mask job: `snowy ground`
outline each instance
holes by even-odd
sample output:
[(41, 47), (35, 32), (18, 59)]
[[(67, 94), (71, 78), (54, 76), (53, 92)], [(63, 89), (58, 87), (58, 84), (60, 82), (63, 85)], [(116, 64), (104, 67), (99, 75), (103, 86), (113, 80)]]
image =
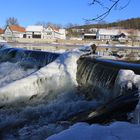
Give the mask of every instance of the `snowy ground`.
[(50, 137), (47, 139), (45, 140), (139, 140), (140, 138), (140, 125), (136, 125), (124, 122), (115, 122), (107, 126), (102, 126), (97, 124), (89, 125), (85, 123), (78, 123), (72, 126), (68, 129), (56, 135), (54, 135)]

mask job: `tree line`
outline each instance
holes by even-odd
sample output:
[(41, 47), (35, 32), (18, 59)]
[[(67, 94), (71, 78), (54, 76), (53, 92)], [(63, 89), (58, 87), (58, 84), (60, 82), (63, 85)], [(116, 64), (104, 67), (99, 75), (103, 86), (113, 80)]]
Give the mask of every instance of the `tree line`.
[(130, 19), (119, 21), (114, 22), (110, 23), (103, 22), (101, 23), (93, 24), (78, 26), (73, 26), (69, 28), (75, 28), (80, 29), (81, 28), (85, 29), (96, 28), (109, 28), (113, 27), (127, 29), (136, 29), (140, 30), (140, 18), (132, 18)]

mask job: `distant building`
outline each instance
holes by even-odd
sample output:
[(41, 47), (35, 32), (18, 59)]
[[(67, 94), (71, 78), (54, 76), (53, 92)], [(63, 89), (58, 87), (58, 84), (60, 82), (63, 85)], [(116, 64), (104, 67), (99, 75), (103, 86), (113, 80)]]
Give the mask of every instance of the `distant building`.
[(43, 32), (44, 36), (44, 39), (66, 39), (66, 33), (65, 29), (59, 29), (51, 25), (50, 25), (46, 28), (44, 28), (44, 34)]
[(96, 38), (99, 40), (111, 40), (113, 36), (115, 36), (121, 33), (119, 31), (118, 29), (100, 29), (97, 31)]
[(122, 29), (99, 29), (97, 32), (96, 36), (98, 40), (108, 40), (109, 41), (110, 40), (124, 42), (128, 40), (128, 35), (129, 37), (128, 30)]
[(13, 40), (17, 38), (23, 38), (25, 35), (25, 28), (23, 27), (21, 27), (17, 25), (9, 25), (11, 26), (6, 26), (5, 30), (4, 31), (4, 38), (7, 40)]
[(115, 41), (119, 41), (121, 43), (126, 43), (128, 41), (128, 37), (127, 33), (121, 33), (117, 35), (112, 37), (112, 40)]
[(93, 40), (96, 39), (97, 28), (88, 28), (90, 29), (86, 29), (83, 35), (83, 39), (89, 39)]
[(41, 38), (39, 39), (43, 38), (43, 28), (44, 30), (43, 26), (33, 25), (32, 26), (28, 26), (26, 29), (26, 38)]
[(86, 33), (83, 35), (83, 39), (88, 39), (92, 40), (96, 39), (96, 33)]
[(66, 37), (65, 29), (59, 29), (55, 27), (50, 25), (46, 28), (42, 26), (34, 25), (32, 26), (28, 26), (26, 29), (26, 38), (33, 38), (48, 39), (65, 39)]

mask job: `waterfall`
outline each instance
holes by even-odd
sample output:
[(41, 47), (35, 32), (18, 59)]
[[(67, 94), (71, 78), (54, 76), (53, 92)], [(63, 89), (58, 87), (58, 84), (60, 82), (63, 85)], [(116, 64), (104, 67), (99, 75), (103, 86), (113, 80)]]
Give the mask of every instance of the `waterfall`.
[[(53, 53), (10, 48), (5, 47), (1, 47), (0, 50), (0, 122), (0, 137), (3, 139), (37, 139), (44, 140), (49, 136), (68, 128), (73, 123), (72, 119), (77, 117), (77, 121), (84, 121), (96, 123), (102, 121), (106, 118), (111, 121), (116, 117), (114, 112), (118, 114), (122, 113), (126, 114), (135, 108), (138, 98), (132, 94), (127, 94), (127, 96), (120, 96), (127, 93), (126, 87), (136, 89), (132, 86), (140, 87), (140, 80), (139, 69), (140, 69), (139, 65), (135, 64), (108, 60), (104, 60), (97, 58), (78, 58), (84, 53), (78, 50), (66, 52), (60, 55)], [(139, 119), (140, 102), (134, 114), (135, 120)], [(90, 101), (77, 94), (79, 88), (79, 94), (80, 94), (91, 100)], [(109, 104), (101, 104), (110, 100)], [(70, 122), (65, 122), (65, 120)]]
[(111, 60), (105, 60), (97, 58), (96, 59), (91, 57), (82, 57), (78, 60), (77, 79), (79, 91), (79, 94), (83, 94), (87, 99), (94, 99), (99, 101), (99, 100), (105, 103), (106, 102), (117, 97), (122, 94), (126, 94), (116, 89), (117, 81), (116, 83), (118, 74), (121, 69), (125, 69), (128, 70), (128, 69), (132, 70), (137, 74), (139, 74), (140, 72), (140, 68), (139, 64), (134, 64), (130, 63), (122, 62)]

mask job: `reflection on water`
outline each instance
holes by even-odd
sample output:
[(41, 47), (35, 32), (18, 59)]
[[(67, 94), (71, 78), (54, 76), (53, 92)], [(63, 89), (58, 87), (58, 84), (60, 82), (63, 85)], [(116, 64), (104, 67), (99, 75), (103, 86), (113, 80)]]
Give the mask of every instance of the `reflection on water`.
[(22, 48), (32, 50), (38, 50), (45, 51), (62, 52), (74, 49), (75, 48), (82, 46), (80, 45), (76, 45), (64, 44), (50, 43), (52, 44), (48, 43), (9, 43), (7, 44), (16, 48)]

